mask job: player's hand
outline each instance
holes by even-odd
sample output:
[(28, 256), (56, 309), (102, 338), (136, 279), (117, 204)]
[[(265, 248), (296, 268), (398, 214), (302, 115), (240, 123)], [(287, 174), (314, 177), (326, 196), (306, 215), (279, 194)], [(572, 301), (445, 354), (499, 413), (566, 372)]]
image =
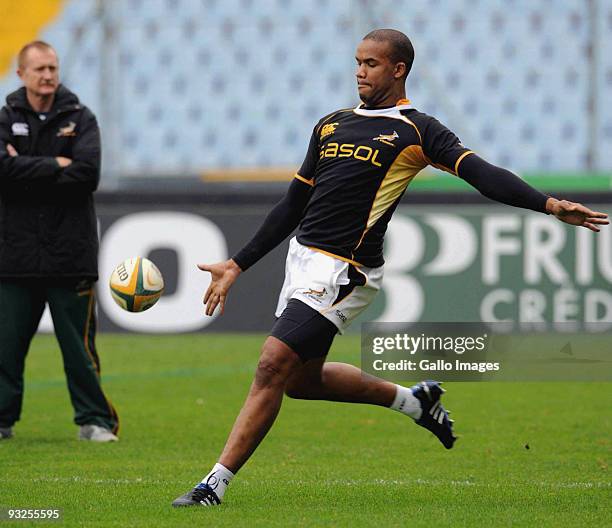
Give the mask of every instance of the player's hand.
[(563, 222), (573, 225), (586, 227), (592, 231), (596, 232), (600, 231), (599, 225), (605, 225), (609, 224), (608, 215), (605, 213), (593, 211), (580, 203), (576, 203), (565, 200), (557, 200), (553, 198), (549, 198), (546, 204), (546, 210)]
[(61, 156), (55, 158), (60, 167), (64, 168), (70, 165), (71, 165), (72, 161), (70, 158), (62, 157)]
[(205, 314), (209, 316), (212, 316), (216, 307), (220, 305), (221, 314), (223, 315), (227, 293), (230, 288), (242, 271), (234, 260), (230, 259), (226, 261), (213, 264), (198, 264), (198, 268), (203, 271), (211, 272), (211, 282), (203, 298), (203, 302), (206, 306)]
[(7, 153), (12, 157), (16, 157), (18, 156), (18, 152), (16, 150), (11, 144), (7, 144), (6, 147)]

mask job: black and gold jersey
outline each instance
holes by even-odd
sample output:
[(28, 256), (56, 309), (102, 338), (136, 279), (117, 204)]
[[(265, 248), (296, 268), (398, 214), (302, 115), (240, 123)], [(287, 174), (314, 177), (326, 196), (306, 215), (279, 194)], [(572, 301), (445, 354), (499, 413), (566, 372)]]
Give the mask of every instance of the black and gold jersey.
[(314, 128), (305, 160), (295, 177), (314, 188), (298, 229), (297, 240), (302, 244), (358, 265), (376, 267), (383, 264), (383, 240), (388, 223), (406, 188), (419, 171), (428, 164), (456, 175), (460, 162), (472, 152), (461, 144), (457, 136), (432, 117), (413, 109), (408, 100), (401, 100), (395, 107), (380, 109), (355, 108), (340, 110), (321, 119)]

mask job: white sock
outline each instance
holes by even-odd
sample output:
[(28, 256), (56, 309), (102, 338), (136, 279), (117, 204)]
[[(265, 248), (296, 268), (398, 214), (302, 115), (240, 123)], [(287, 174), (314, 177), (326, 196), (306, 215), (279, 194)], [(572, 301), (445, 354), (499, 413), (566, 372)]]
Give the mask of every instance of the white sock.
[(202, 479), (202, 483), (207, 484), (216, 494), (220, 501), (223, 497), (227, 487), (234, 476), (234, 474), (224, 466), (218, 463), (217, 462), (210, 472)]
[(420, 401), (415, 397), (410, 389), (396, 384), (397, 390), (396, 396), (390, 407), (392, 409), (407, 415), (416, 420), (417, 420), (421, 417), (422, 411)]

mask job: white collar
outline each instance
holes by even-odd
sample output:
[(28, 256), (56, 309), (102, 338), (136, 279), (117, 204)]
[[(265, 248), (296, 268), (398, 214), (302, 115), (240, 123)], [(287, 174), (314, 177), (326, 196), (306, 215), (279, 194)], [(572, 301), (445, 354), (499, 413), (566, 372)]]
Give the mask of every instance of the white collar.
[(410, 102), (406, 102), (406, 103), (391, 107), (387, 108), (375, 109), (368, 109), (362, 108), (363, 103), (360, 104), (352, 110), (355, 114), (367, 117), (387, 117), (399, 119), (403, 120), (408, 121), (400, 112), (404, 110), (413, 108)]

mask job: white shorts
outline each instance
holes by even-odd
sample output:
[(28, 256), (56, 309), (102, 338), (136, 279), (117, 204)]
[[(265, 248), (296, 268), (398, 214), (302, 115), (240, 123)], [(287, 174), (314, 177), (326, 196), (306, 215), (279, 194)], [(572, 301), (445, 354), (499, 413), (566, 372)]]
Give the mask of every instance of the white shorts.
[(360, 267), (300, 244), (295, 237), (291, 239), (286, 261), (285, 280), (280, 294), (275, 316), (280, 317), (290, 299), (298, 299), (317, 311), (335, 325), (341, 334), (360, 313), (368, 307), (380, 289), (383, 275), (383, 266), (375, 268)]

